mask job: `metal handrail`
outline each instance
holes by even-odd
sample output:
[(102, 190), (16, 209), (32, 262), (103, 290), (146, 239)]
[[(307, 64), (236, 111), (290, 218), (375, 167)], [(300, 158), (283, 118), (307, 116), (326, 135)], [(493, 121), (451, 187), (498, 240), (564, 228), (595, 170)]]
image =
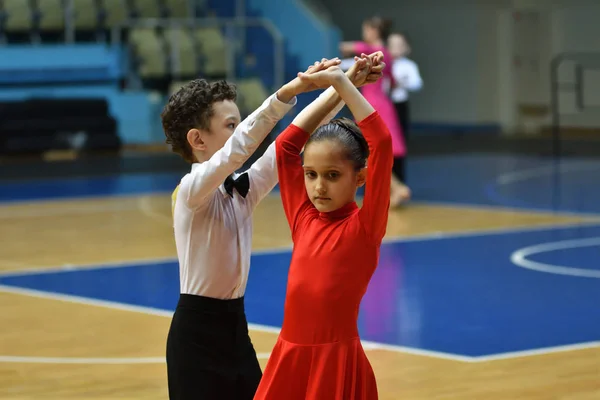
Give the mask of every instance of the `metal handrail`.
[(568, 88), (575, 91), (575, 96), (577, 104), (577, 108), (582, 112), (586, 107), (583, 100), (584, 100), (583, 69), (596, 69), (600, 70), (600, 52), (563, 52), (552, 58), (550, 65), (551, 95), (552, 131), (553, 145), (553, 153), (556, 158), (560, 155), (560, 99), (561, 83), (559, 80), (559, 67), (566, 61), (572, 61), (576, 62), (575, 69), (575, 82), (569, 85)]
[[(246, 17), (240, 14), (245, 10), (239, 5), (243, 2), (238, 2), (236, 12), (237, 16), (232, 18), (197, 18), (193, 16), (186, 18), (131, 19), (111, 29), (111, 43), (119, 45), (123, 30), (138, 26), (171, 28), (186, 27), (224, 27), (228, 35), (234, 35), (235, 28), (258, 27), (263, 27), (274, 40), (274, 91), (284, 84), (285, 64), (284, 38), (276, 26), (268, 18)], [(65, 42), (70, 43), (75, 42), (75, 31), (72, 1), (68, 0), (64, 9), (65, 21)], [(228, 46), (228, 70), (227, 77), (231, 80), (235, 80), (235, 46)], [(241, 33), (240, 37), (243, 52), (245, 50), (245, 35)], [(170, 58), (177, 63), (177, 57)], [(172, 52), (178, 50), (173, 48)], [(190, 11), (192, 6), (190, 1)]]

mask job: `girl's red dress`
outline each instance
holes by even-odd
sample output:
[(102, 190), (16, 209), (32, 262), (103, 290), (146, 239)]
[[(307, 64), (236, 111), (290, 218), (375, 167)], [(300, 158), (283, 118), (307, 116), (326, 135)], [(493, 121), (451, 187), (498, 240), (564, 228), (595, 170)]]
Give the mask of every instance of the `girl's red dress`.
[(291, 229), (294, 246), (289, 273), (282, 330), (264, 372), (255, 399), (298, 400), (374, 400), (378, 397), (374, 373), (361, 345), (357, 325), (359, 306), (378, 261), (380, 245), (386, 231), (390, 193), (390, 183), (393, 160), (391, 134), (376, 111), (358, 123), (371, 149), (367, 165), (367, 178), (362, 209), (354, 202), (332, 212), (322, 214), (313, 206), (306, 193), (300, 152), (310, 135), (292, 124), (276, 140), (277, 163), (282, 202)]

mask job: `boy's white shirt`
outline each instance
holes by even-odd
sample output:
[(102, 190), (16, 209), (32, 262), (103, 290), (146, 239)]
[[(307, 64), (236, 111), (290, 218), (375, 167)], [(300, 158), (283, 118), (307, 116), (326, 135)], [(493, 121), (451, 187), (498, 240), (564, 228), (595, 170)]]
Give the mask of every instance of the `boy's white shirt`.
[(245, 199), (234, 190), (233, 197), (229, 196), (223, 187), (224, 179), (242, 167), (277, 123), (297, 103), (295, 97), (287, 104), (281, 102), (274, 93), (255, 111), (240, 123), (223, 147), (206, 162), (193, 164), (190, 172), (183, 177), (172, 197), (174, 232), (180, 271), (180, 292), (221, 299), (240, 298), (245, 292), (249, 269), (252, 233), (252, 213), (256, 205), (273, 189), (277, 182), (277, 174), (274, 142), (248, 170), (250, 189)]
[[(180, 293), (191, 294), (221, 299), (236, 299), (245, 294), (250, 266), (252, 235), (252, 213), (259, 202), (274, 188), (278, 181), (275, 142), (271, 143), (263, 155), (247, 170), (251, 187), (245, 199), (234, 190), (233, 197), (229, 196), (222, 185), (225, 179), (244, 164), (278, 122), (297, 102), (296, 97), (287, 104), (280, 102), (274, 93), (254, 112), (238, 125), (230, 139), (211, 159), (203, 163), (192, 163), (191, 172), (184, 176), (172, 196), (173, 222), (180, 274)], [(338, 113), (345, 104), (341, 103), (321, 122), (326, 123)], [(331, 88), (320, 95), (326, 95)]]

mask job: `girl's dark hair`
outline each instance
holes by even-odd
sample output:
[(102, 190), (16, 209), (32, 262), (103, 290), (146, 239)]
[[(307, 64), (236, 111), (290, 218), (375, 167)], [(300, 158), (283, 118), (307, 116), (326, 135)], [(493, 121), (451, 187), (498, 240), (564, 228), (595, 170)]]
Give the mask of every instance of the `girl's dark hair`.
[(320, 126), (311, 136), (306, 144), (306, 149), (312, 143), (328, 140), (336, 140), (344, 146), (347, 159), (353, 163), (356, 170), (360, 170), (366, 166), (367, 159), (369, 155), (369, 148), (367, 142), (359, 128), (352, 120), (345, 118), (339, 118), (331, 121), (327, 124)]
[(390, 34), (392, 26), (392, 20), (388, 19), (378, 16), (374, 16), (366, 20), (365, 23), (378, 30), (379, 35), (381, 39), (385, 42), (387, 42), (387, 39)]

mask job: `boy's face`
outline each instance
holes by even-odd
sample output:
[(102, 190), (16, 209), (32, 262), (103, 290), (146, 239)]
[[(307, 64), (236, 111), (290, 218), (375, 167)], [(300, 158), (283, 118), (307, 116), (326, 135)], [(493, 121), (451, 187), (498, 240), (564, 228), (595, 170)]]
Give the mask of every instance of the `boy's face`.
[(212, 103), (213, 111), (213, 115), (210, 121), (210, 130), (198, 130), (198, 136), (190, 138), (188, 134), (188, 140), (192, 146), (197, 157), (200, 162), (206, 161), (212, 157), (217, 151), (223, 147), (241, 121), (240, 111), (234, 101), (228, 100)]

